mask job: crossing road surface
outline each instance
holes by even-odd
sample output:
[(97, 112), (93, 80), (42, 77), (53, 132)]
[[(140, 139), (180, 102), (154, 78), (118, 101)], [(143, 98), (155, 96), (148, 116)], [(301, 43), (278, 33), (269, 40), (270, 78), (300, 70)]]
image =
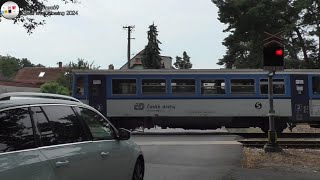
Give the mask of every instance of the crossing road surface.
[(298, 180), (302, 179), (311, 180), (316, 180), (320, 179), (319, 175), (315, 174), (296, 172), (267, 169), (245, 169), (241, 167), (242, 146), (237, 141), (239, 137), (232, 135), (187, 135), (185, 136), (161, 135), (144, 136), (133, 136), (132, 139), (141, 146), (145, 157), (146, 165), (145, 180), (275, 180), (279, 179), (284, 180)]
[(209, 135), (201, 136), (193, 135), (191, 136), (134, 136), (133, 139), (136, 143), (140, 145), (144, 153), (146, 164), (145, 180), (202, 180), (225, 179), (233, 179), (229, 177), (233, 170), (241, 166), (241, 145), (236, 140), (238, 136), (207, 136)]

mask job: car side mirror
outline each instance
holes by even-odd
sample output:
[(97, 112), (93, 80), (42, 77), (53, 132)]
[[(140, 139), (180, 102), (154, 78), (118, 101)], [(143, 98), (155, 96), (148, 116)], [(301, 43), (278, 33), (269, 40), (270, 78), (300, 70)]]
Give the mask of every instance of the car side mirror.
[(118, 140), (126, 140), (130, 139), (131, 136), (131, 132), (128, 130), (123, 128), (119, 128), (118, 131)]

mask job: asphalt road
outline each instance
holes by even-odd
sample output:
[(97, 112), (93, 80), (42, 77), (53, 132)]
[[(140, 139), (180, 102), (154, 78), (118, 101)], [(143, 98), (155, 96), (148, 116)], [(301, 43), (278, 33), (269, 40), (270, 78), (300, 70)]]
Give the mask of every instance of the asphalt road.
[(235, 141), (236, 136), (134, 136), (133, 139), (136, 143), (140, 145), (144, 153), (146, 164), (145, 180), (202, 180), (225, 179), (229, 179), (230, 173), (236, 168), (240, 167), (241, 159), (241, 145)]
[(132, 139), (142, 148), (145, 158), (146, 163), (145, 180), (275, 180), (279, 179), (284, 180), (296, 180), (305, 179), (316, 180), (320, 179), (319, 174), (313, 174), (300, 172), (284, 171), (281, 169), (244, 169), (241, 167), (242, 153), (242, 147), (237, 141), (239, 137), (232, 135), (156, 135), (148, 136), (145, 135), (141, 136), (133, 136)]

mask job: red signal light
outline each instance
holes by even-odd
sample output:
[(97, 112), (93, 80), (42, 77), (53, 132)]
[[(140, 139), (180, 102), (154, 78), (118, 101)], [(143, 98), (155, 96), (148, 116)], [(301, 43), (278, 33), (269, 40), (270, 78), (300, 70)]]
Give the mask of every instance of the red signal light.
[(281, 49), (277, 49), (275, 52), (276, 55), (279, 56), (283, 56), (283, 50)]

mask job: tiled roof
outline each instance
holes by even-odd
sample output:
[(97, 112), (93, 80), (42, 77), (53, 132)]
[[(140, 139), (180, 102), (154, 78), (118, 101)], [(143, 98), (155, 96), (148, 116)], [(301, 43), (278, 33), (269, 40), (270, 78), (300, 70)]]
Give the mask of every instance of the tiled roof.
[[(141, 58), (144, 52), (144, 49), (142, 50), (130, 59), (130, 66), (131, 68), (136, 65), (142, 65), (142, 63)], [(168, 61), (168, 59), (173, 59), (169, 56), (161, 56), (160, 54), (161, 60), (161, 62), (166, 61)], [(128, 62), (127, 62), (121, 67), (119, 68), (122, 69), (123, 69), (123, 68), (128, 66)]]
[(66, 69), (64, 68), (55, 68), (35, 67), (27, 67), (18, 71), (17, 76), (16, 74), (15, 80), (16, 82), (29, 83), (42, 84), (48, 82), (57, 80), (60, 75), (66, 72)]

